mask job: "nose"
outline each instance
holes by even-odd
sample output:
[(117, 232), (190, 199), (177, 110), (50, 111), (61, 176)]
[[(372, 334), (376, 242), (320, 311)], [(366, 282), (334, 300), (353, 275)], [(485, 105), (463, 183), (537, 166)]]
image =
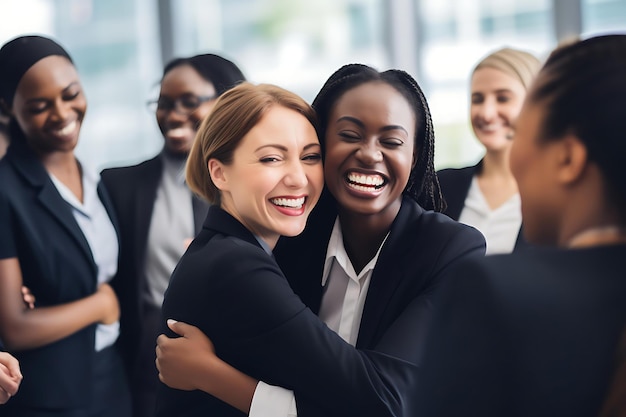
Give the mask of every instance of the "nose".
[(384, 159), (381, 151), (378, 147), (375, 141), (369, 141), (365, 143), (362, 143), (356, 153), (356, 157), (364, 164), (370, 166), (380, 162)]
[(288, 186), (292, 188), (300, 188), (305, 187), (308, 183), (307, 171), (305, 166), (303, 162), (298, 159), (298, 160), (291, 164), (287, 165), (287, 171), (284, 182)]
[(63, 100), (56, 100), (53, 105), (51, 109), (51, 118), (56, 121), (62, 121), (66, 120), (71, 112), (71, 104)]
[(487, 99), (477, 106), (477, 112), (478, 116), (487, 121), (491, 120), (495, 118), (497, 114), (497, 105), (491, 100)]

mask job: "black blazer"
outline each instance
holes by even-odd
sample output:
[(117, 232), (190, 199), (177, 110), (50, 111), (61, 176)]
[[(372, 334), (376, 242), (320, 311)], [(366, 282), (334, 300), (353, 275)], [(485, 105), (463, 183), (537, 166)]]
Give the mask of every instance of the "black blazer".
[[(97, 268), (87, 241), (74, 218), (70, 207), (58, 192), (42, 164), (35, 154), (23, 144), (16, 142), (10, 146), (7, 154), (0, 162), (0, 249), (0, 258), (18, 257), (24, 284), (36, 295), (38, 307), (52, 306), (77, 300), (93, 294), (97, 288)], [(39, 348), (12, 352), (20, 362), (21, 371), (25, 377), (16, 396), (11, 399), (11, 407), (19, 408), (22, 403), (32, 407), (45, 407), (67, 409), (82, 407), (91, 402), (94, 380), (92, 373), (95, 341), (95, 324), (61, 340)], [(98, 193), (117, 231), (117, 223), (105, 190), (100, 183)]]
[[(147, 284), (143, 280), (149, 230), (158, 187), (161, 181), (163, 166), (163, 156), (161, 152), (156, 157), (133, 166), (105, 169), (101, 174), (103, 182), (107, 188), (120, 223), (121, 247), (118, 272), (112, 283), (119, 297), (122, 317), (119, 342), (127, 369), (132, 370), (137, 357), (142, 333), (144, 312), (142, 306), (142, 296)], [(208, 204), (193, 195), (194, 222), (196, 233), (200, 230), (208, 209)]]
[(536, 248), (532, 251), (507, 255), (495, 255), (479, 261), (474, 260), (459, 265), (456, 278), (449, 280), (441, 293), (422, 367), (423, 379), (419, 400), (422, 405), (421, 416), (594, 416), (598, 414), (615, 366), (615, 351), (626, 322), (626, 282), (624, 273), (625, 245), (571, 250)]
[[(440, 285), (445, 272), (460, 260), (471, 257), (483, 257), (485, 250), (484, 238), (476, 229), (451, 220), (442, 214), (424, 210), (412, 198), (404, 197), (402, 205), (380, 254), (372, 276), (364, 308), (356, 348), (367, 351), (374, 350), (405, 361), (404, 366), (408, 369), (417, 370), (421, 361), (424, 340), (431, 320), (434, 290)], [(321, 283), (327, 246), (337, 213), (334, 199), (325, 191), (320, 202), (310, 217), (304, 233), (294, 238), (281, 238), (275, 252), (277, 260), (297, 294), (317, 313), (321, 303), (323, 290)], [(416, 403), (412, 402), (416, 390), (408, 384), (402, 387), (402, 407), (389, 406), (384, 413), (378, 414), (372, 409), (368, 415), (395, 415), (410, 416), (414, 415)], [(312, 409), (306, 398), (311, 392), (295, 391), (299, 415), (320, 415), (308, 410)], [(323, 400), (329, 407), (323, 415), (341, 415), (340, 399), (336, 401)], [(386, 397), (380, 393), (385, 389), (385, 384), (374, 384), (372, 390), (378, 401)], [(344, 409), (344, 415), (359, 415)]]
[[(163, 319), (172, 318), (194, 324), (212, 338), (219, 356), (243, 372), (268, 383), (293, 389), (298, 397), (298, 412), (301, 417), (338, 414), (366, 416), (409, 415), (414, 406), (408, 392), (415, 385), (417, 353), (412, 349), (414, 340), (421, 337), (420, 327), (402, 316), (384, 331), (373, 323), (364, 332), (375, 339), (379, 333), (386, 333), (386, 338), (376, 344), (378, 351), (356, 350), (327, 327), (293, 292), (278, 266), (245, 227), (219, 208), (211, 207), (203, 229), (191, 245), (174, 272), (163, 305)], [(363, 320), (387, 323), (391, 312), (384, 308), (389, 300), (405, 300), (404, 290), (422, 288), (425, 297), (438, 275), (456, 258), (483, 254), (484, 241), (478, 231), (452, 221), (442, 215), (428, 214), (418, 206), (404, 203), (396, 231), (403, 230), (403, 237), (390, 236), (388, 249), (383, 249), (370, 289), (371, 295), (381, 291), (381, 298), (372, 297)], [(189, 392), (174, 390), (161, 384), (157, 402), (157, 416), (242, 415), (238, 411), (199, 391)], [(446, 244), (421, 245), (415, 250), (404, 244), (415, 240), (416, 233), (429, 233), (432, 226), (437, 230), (436, 239)], [(410, 316), (428, 315), (429, 302), (411, 299), (403, 306)], [(420, 268), (420, 260), (429, 256), (423, 278), (417, 279), (409, 272)], [(312, 254), (299, 251), (294, 261), (308, 259)], [(319, 287), (322, 274), (316, 271), (310, 274)], [(379, 280), (392, 279), (395, 285), (381, 287)], [(400, 250), (401, 262), (395, 259), (394, 249)], [(429, 251), (415, 259), (420, 248)], [(327, 239), (318, 243), (325, 247)]]
[[(477, 165), (461, 168), (448, 168), (437, 171), (437, 174), (443, 195), (447, 205), (444, 213), (454, 220), (458, 220), (464, 207), (473, 177), (479, 173), (482, 165), (482, 159)], [(522, 227), (519, 230), (514, 248), (514, 251), (531, 247), (523, 237)]]

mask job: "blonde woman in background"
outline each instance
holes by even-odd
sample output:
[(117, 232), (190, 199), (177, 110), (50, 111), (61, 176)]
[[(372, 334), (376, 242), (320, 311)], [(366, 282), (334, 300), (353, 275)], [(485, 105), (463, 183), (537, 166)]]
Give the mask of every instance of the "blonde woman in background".
[(447, 204), (445, 214), (456, 220), (474, 227), (484, 234), (487, 244), (487, 254), (511, 252), (526, 245), (520, 234), (522, 220), (518, 187), (509, 167), (509, 158), (512, 142), (512, 126), (520, 111), (530, 83), (540, 67), (540, 61), (530, 53), (512, 48), (503, 48), (489, 54), (478, 63), (472, 72), (470, 116), (473, 132), (486, 151), (480, 162), (473, 166), (457, 169), (451, 168), (440, 170), (438, 174), (443, 194)]

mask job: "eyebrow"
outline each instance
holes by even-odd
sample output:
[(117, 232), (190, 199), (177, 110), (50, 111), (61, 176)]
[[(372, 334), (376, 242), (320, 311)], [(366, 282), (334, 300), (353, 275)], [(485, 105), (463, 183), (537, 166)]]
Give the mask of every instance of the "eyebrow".
[[(43, 101), (47, 101), (47, 99), (39, 97), (37, 98), (32, 98), (27, 100), (26, 103), (34, 103)], [(62, 93), (64, 93), (73, 86), (79, 84), (78, 81), (73, 81), (62, 90)]]
[[(365, 128), (365, 124), (360, 120), (356, 118), (349, 116), (343, 116), (338, 119), (337, 122), (344, 121), (348, 121), (353, 123), (357, 125), (362, 128)], [(379, 130), (382, 131), (400, 130), (404, 131), (408, 136), (408, 132), (403, 126), (399, 125), (386, 125)]]
[[(276, 144), (267, 144), (261, 146), (254, 150), (256, 152), (265, 148), (275, 148), (285, 152), (289, 151), (288, 150), (288, 148), (282, 145)], [(318, 147), (322, 146), (318, 143), (310, 143), (304, 146), (304, 150), (307, 150), (312, 147)]]
[[(512, 93), (514, 92), (510, 89), (506, 88), (503, 88), (495, 90), (495, 93)], [(482, 95), (486, 93), (481, 92), (472, 92), (472, 96), (477, 95)]]

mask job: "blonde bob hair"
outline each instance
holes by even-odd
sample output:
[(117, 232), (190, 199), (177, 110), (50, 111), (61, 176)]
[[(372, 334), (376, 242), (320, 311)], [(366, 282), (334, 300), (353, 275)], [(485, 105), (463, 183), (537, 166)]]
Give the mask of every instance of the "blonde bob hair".
[(296, 94), (271, 84), (263, 84), (255, 85), (248, 82), (244, 82), (223, 93), (218, 99), (211, 113), (202, 123), (197, 133), (189, 155), (186, 167), (186, 181), (191, 190), (212, 204), (220, 204), (220, 191), (213, 183), (208, 170), (208, 161), (214, 158), (226, 165), (232, 163), (234, 152), (243, 138), (261, 119), (272, 106), (281, 106), (301, 113), (317, 129), (317, 121), (315, 112), (307, 102)]

